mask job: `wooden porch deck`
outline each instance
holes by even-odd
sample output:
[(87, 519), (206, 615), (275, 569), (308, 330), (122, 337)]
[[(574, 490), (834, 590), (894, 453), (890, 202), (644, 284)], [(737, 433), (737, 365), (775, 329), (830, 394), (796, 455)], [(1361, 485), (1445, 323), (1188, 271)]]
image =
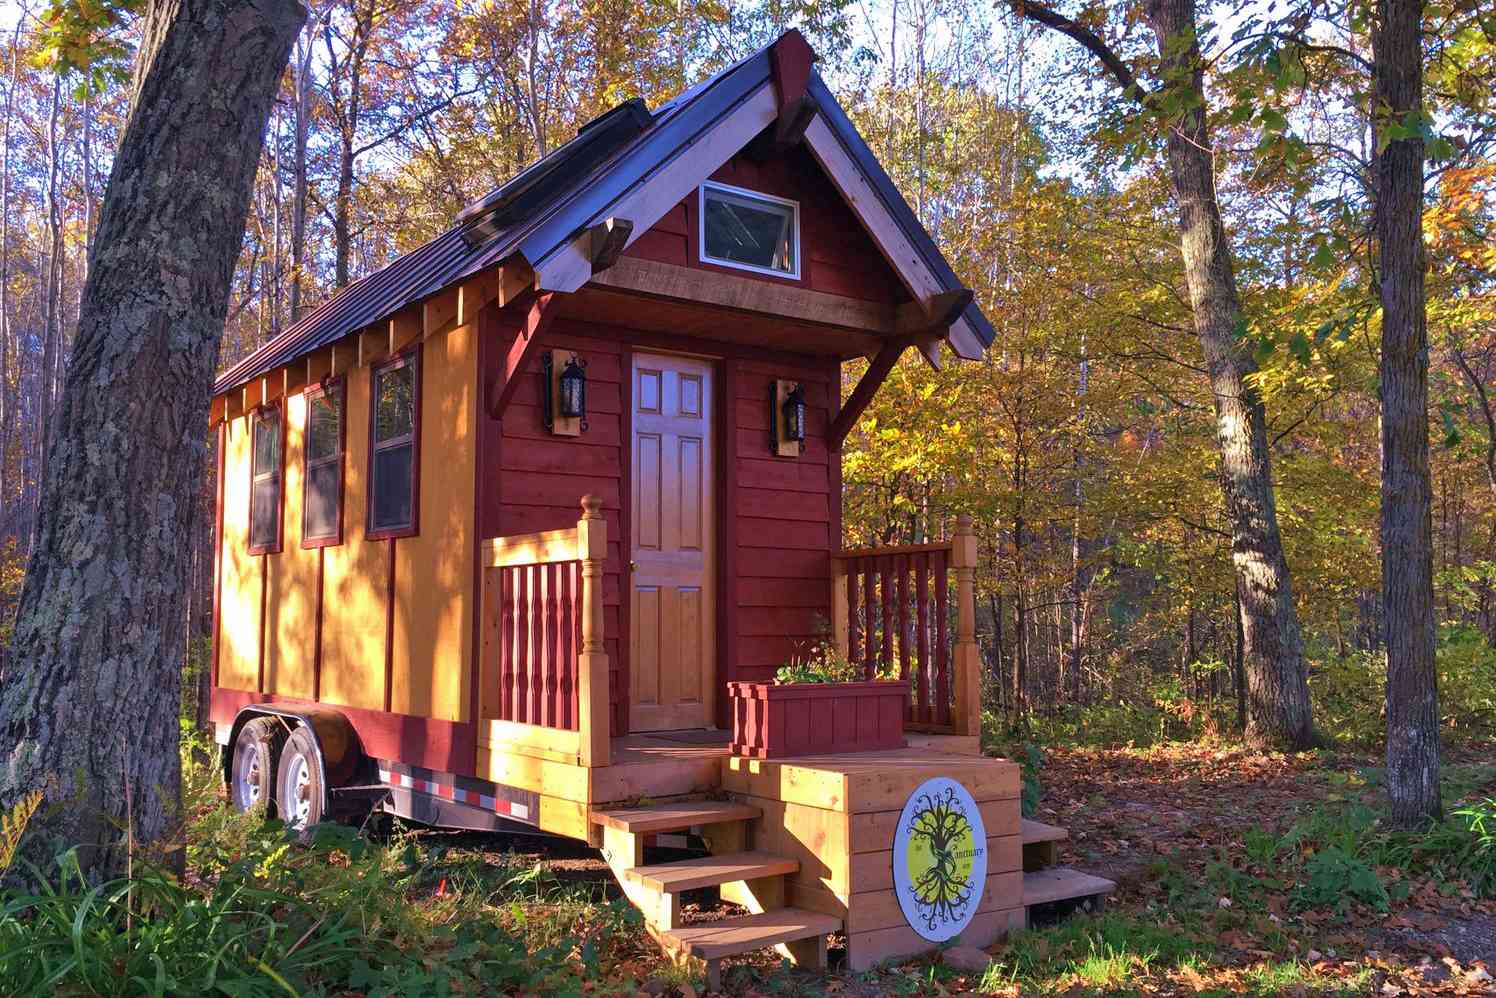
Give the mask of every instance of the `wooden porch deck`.
[[(540, 796), (540, 826), (542, 830), (598, 844), (597, 830), (588, 817), (589, 809), (653, 800), (713, 794), (724, 791), (724, 773), (735, 760), (730, 756), (725, 732), (714, 742), (693, 742), (694, 732), (633, 734), (610, 740), (610, 765), (591, 768), (536, 755), (520, 745), (480, 747), (478, 777), (533, 792)], [(852, 772), (874, 760), (902, 771), (938, 768), (949, 770), (952, 764), (974, 763), (974, 738), (910, 733), (907, 748), (869, 754), (815, 756), (753, 764), (779, 771)]]

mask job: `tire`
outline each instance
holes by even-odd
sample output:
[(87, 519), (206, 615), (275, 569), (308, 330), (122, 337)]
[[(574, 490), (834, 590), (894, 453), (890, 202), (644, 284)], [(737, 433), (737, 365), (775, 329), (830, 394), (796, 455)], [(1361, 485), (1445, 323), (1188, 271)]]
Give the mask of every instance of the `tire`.
[(275, 785), (282, 748), (287, 738), (285, 725), (277, 718), (261, 716), (250, 720), (241, 727), (234, 746), (229, 783), (230, 798), (236, 810), (247, 813), (261, 806), (267, 815), (274, 815), (276, 811)]
[(325, 793), (320, 755), (313, 732), (303, 724), (293, 731), (281, 752), (276, 783), (278, 812), (287, 827), (305, 834), (309, 828), (324, 819)]

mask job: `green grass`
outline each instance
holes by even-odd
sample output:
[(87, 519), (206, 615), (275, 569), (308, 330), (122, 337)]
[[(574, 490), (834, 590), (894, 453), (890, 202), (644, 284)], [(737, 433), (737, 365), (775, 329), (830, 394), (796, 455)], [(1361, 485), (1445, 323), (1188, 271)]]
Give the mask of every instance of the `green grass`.
[(51, 869), (27, 866), (29, 888), (0, 890), (0, 980), (7, 998), (69, 994), (108, 996), (221, 994), (254, 998), (261, 996), (362, 994), (371, 998), (462, 993), (623, 994), (638, 982), (616, 968), (639, 953), (639, 915), (627, 902), (607, 897), (600, 883), (565, 882), (531, 860), (511, 855), (492, 858), (430, 846), (401, 830), (378, 842), (342, 826), (319, 826), (307, 846), (294, 842), (278, 822), (233, 813), (217, 799), (216, 775), (188, 762), (187, 801), (194, 818), (187, 830), (188, 880), (138, 859), (133, 878), (92, 885), (69, 852)]

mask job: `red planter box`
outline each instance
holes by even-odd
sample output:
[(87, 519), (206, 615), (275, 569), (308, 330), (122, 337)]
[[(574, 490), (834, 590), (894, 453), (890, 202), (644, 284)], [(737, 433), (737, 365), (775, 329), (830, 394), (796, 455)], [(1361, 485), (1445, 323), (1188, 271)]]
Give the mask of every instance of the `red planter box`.
[(874, 681), (853, 683), (780, 685), (764, 682), (728, 682), (733, 720), (732, 753), (750, 758), (767, 759), (816, 754), (844, 753), (905, 747), (903, 724), (908, 704), (909, 686), (908, 681)]

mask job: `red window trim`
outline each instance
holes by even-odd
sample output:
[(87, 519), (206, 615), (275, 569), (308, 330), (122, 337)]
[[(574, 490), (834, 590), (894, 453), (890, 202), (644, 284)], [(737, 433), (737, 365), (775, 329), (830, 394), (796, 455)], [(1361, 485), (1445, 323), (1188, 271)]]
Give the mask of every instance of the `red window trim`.
[[(417, 536), (419, 532), (420, 514), (421, 447), (423, 395), (422, 386), (423, 382), (422, 345), (418, 343), (411, 348), (371, 369), (369, 395), (369, 444), (366, 498), (366, 539), (378, 540)], [(411, 520), (410, 524), (376, 529), (372, 526), (374, 506), (376, 456), (378, 448), (375, 438), (377, 410), (377, 384), (380, 373), (414, 364), (414, 401), (415, 411), (411, 434), (412, 446)]]
[[(252, 411), (250, 419), (250, 477), (249, 516), (247, 539), (251, 539), (247, 552), (252, 555), (272, 554), (281, 553), (284, 538), (285, 456), (287, 433), (284, 406), (278, 400), (261, 405)], [(256, 473), (255, 460), (256, 454), (255, 439), (260, 421), (273, 411), (277, 414), (280, 429), (279, 466), (277, 470), (277, 502), (275, 539), (268, 544), (258, 545), (252, 543), (255, 519), (255, 483)]]
[[(342, 545), (343, 541), (347, 443), (347, 406), (346, 377), (338, 376), (307, 387), (303, 393), (307, 404), (306, 427), (304, 431), (303, 462), (302, 533), (301, 546), (304, 550)], [(312, 464), (306, 442), (310, 440), (310, 430), (312, 403), (319, 398), (335, 395), (339, 412), (339, 427), (338, 452), (335, 458), (320, 459), (319, 464), (336, 461), (338, 465), (338, 480), (335, 530), (330, 536), (311, 538), (307, 536), (307, 502)]]

